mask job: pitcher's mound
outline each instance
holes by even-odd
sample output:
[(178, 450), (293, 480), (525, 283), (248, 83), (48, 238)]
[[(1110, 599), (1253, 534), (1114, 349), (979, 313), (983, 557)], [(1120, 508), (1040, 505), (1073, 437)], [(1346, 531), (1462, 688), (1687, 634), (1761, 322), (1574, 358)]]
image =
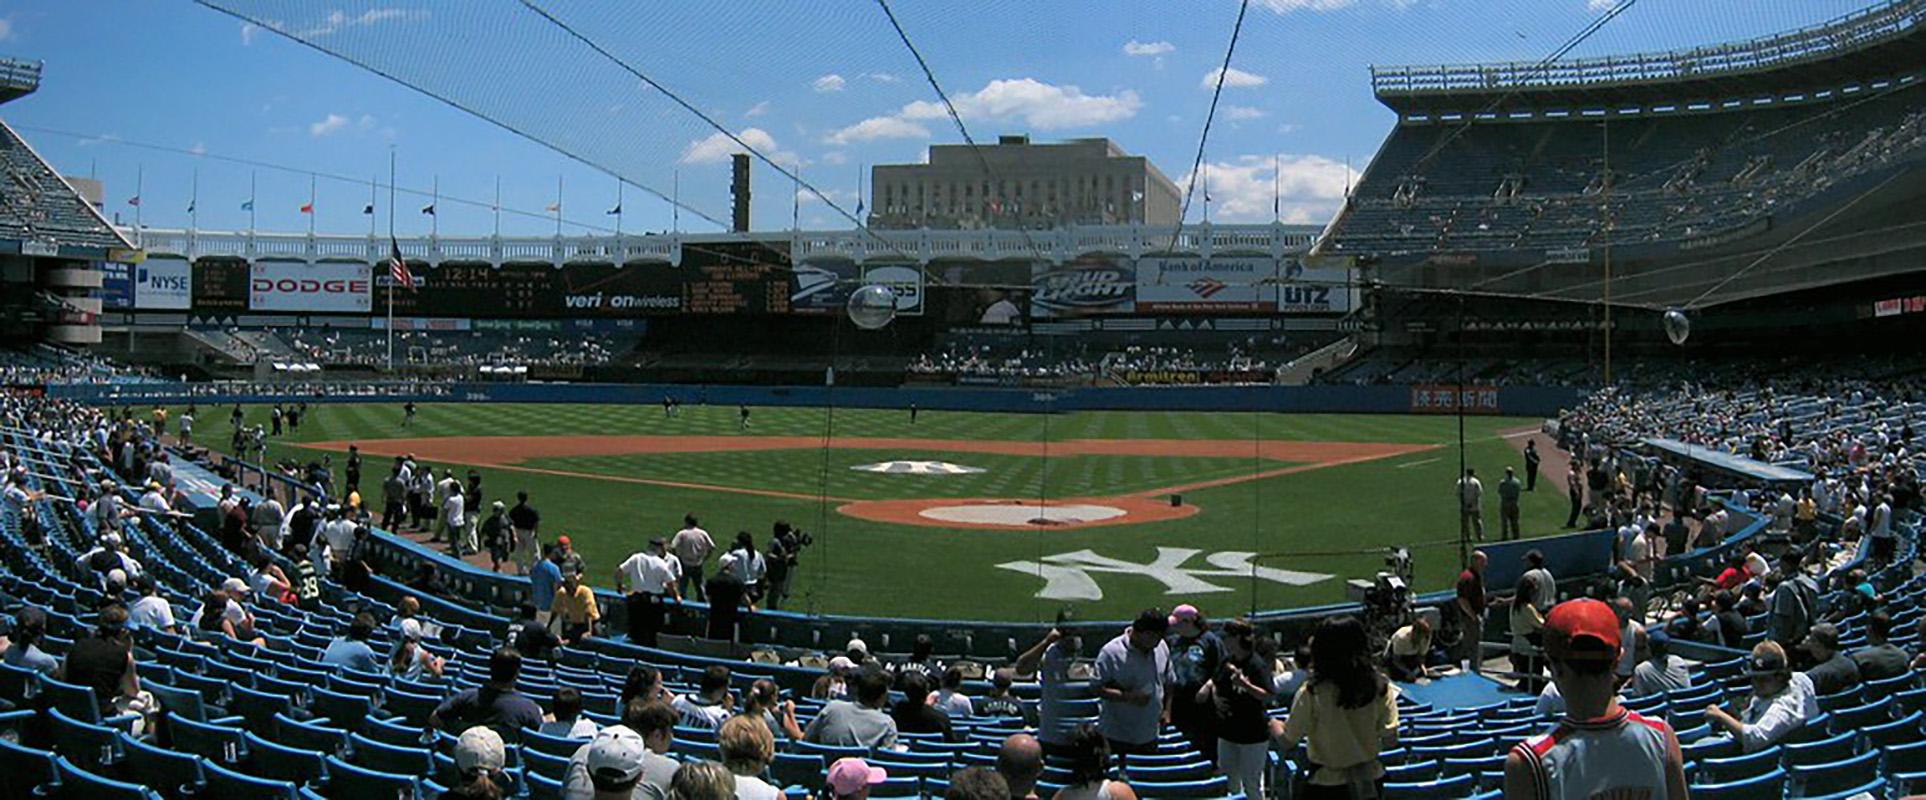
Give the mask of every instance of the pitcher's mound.
[(1000, 525), (1038, 525), (1043, 526), (1084, 524), (1121, 517), (1127, 514), (1126, 510), (1111, 506), (1088, 504), (1064, 505), (1040, 505), (1033, 503), (1016, 502), (1005, 504), (979, 504), (939, 506), (921, 510), (920, 516), (942, 522)]

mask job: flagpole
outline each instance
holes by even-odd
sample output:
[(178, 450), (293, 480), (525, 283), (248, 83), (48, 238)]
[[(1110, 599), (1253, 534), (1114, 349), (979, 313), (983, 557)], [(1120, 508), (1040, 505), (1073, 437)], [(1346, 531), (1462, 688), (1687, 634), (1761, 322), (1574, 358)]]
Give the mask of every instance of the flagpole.
[(308, 218), (309, 218), (308, 229), (308, 237), (313, 238), (315, 230), (315, 218), (317, 215), (314, 209), (316, 198), (316, 177), (312, 172), (310, 178), (310, 198)]
[(1280, 186), (1281, 161), (1279, 154), (1274, 153), (1273, 184), (1273, 204), (1274, 222), (1281, 222), (1281, 212), (1280, 203), (1281, 199)]
[(197, 230), (198, 208), (198, 166), (193, 171), (192, 185), (189, 210), (190, 216), (190, 230)]
[(494, 202), (492, 207), (493, 219), (493, 237), (499, 239), (500, 235), (499, 222), (500, 224), (500, 179), (498, 174), (495, 179), (495, 187)]
[(256, 191), (257, 171), (251, 171), (250, 176), (250, 198), (247, 205), (247, 209), (249, 213), (249, 224), (248, 228), (251, 239), (256, 227), (256, 213), (255, 209), (256, 201)]
[[(386, 353), (387, 369), (390, 375), (394, 373), (393, 366), (394, 298), (397, 288), (391, 275), (387, 300)], [(392, 245), (395, 241), (396, 149), (391, 145), (390, 152), (390, 178), (389, 231)]]
[(373, 210), (376, 203), (379, 182), (377, 177), (370, 180), (370, 197), (368, 205), (369, 211), (367, 215), (370, 221), (370, 240), (374, 239), (377, 233), (376, 220)]
[(439, 197), (438, 182), (438, 175), (436, 175), (433, 180), (431, 203), (429, 207), (431, 219), (431, 239), (438, 239), (438, 201)]
[(144, 182), (144, 166), (138, 166), (137, 171), (137, 184), (134, 207), (135, 207), (137, 239), (141, 238), (143, 229), (142, 220), (142, 198)]
[(672, 230), (676, 233), (680, 233), (679, 220), (679, 213), (680, 209), (679, 198), (679, 170), (672, 170)]
[(794, 180), (794, 192), (792, 196), (792, 231), (799, 231), (800, 189), (800, 179), (801, 165), (799, 161), (795, 165), (793, 174)]
[(562, 234), (562, 211), (563, 183), (563, 176), (558, 175), (557, 184), (557, 199), (554, 207), (555, 211), (556, 236), (559, 240)]
[(618, 239), (622, 236), (623, 206), (623, 188), (621, 179), (618, 178), (617, 183), (618, 195), (616, 204), (614, 208), (614, 214), (616, 218), (615, 235)]

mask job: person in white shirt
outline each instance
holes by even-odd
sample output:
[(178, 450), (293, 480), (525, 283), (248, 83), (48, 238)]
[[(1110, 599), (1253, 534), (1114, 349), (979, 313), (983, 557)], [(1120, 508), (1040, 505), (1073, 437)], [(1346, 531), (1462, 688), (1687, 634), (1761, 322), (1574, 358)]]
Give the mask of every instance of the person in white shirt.
[(141, 595), (129, 608), (129, 627), (133, 629), (146, 629), (173, 634), (178, 632), (178, 626), (170, 603), (158, 594), (157, 586), (150, 577), (140, 576), (134, 579), (132, 585)]
[(594, 720), (582, 715), (582, 699), (579, 691), (571, 687), (560, 687), (555, 693), (551, 701), (552, 712), (539, 729), (541, 734), (570, 739), (593, 739), (601, 728)]
[(1819, 713), (1816, 694), (1806, 674), (1791, 672), (1784, 649), (1776, 642), (1766, 640), (1755, 647), (1748, 665), (1753, 692), (1744, 709), (1736, 716), (1715, 704), (1706, 708), (1706, 718), (1715, 728), (1723, 731), (1738, 741), (1745, 752), (1757, 752), (1778, 743)]
[(952, 666), (946, 669), (941, 677), (939, 690), (931, 694), (931, 704), (941, 709), (953, 719), (975, 716), (974, 705), (970, 697), (962, 693), (963, 673), (958, 667)]
[(736, 556), (733, 568), (737, 576), (744, 585), (747, 596), (753, 600), (759, 600), (761, 596), (761, 582), (766, 573), (766, 563), (763, 556), (755, 550), (752, 537), (747, 531), (738, 532), (731, 553)]
[(352, 548), (356, 526), (353, 520), (349, 519), (339, 506), (331, 506), (326, 510), (327, 521), (321, 527), (321, 537), (325, 542), (332, 558), (345, 558)]
[(1895, 555), (1897, 542), (1893, 526), (1892, 499), (1890, 495), (1882, 495), (1879, 499), (1878, 505), (1873, 508), (1868, 517), (1867, 532), (1872, 544), (1871, 558), (1876, 562), (1882, 564), (1890, 563)]
[(465, 498), (459, 485), (452, 476), (443, 484), (453, 484), (453, 489), (447, 493), (441, 502), (441, 518), (442, 532), (447, 538), (452, 553), (459, 557), (463, 555), (466, 524)]
[(160, 514), (166, 514), (173, 511), (160, 482), (150, 482), (147, 487), (147, 491), (141, 496), (138, 502), (139, 507), (145, 510)]
[(625, 592), (630, 643), (652, 648), (662, 624), (665, 599), (677, 602), (682, 598), (677, 584), (681, 566), (679, 560), (668, 555), (665, 541), (658, 537), (650, 539), (648, 551), (634, 552), (615, 569), (615, 587), (618, 592)]
[(692, 597), (697, 600), (705, 600), (703, 567), (708, 557), (717, 547), (709, 533), (699, 526), (697, 519), (692, 513), (684, 517), (684, 527), (672, 537), (668, 548), (673, 552), (681, 567), (681, 575), (678, 587), (682, 595)]
[(1482, 482), (1477, 478), (1473, 469), (1467, 469), (1463, 478), (1458, 481), (1457, 490), (1461, 508), (1461, 534), (1466, 536), (1475, 535), (1478, 540), (1484, 540), (1484, 528), (1482, 518)]
[(673, 706), (680, 715), (682, 726), (714, 730), (719, 729), (733, 714), (733, 700), (730, 690), (731, 672), (727, 666), (713, 665), (705, 669), (699, 683), (697, 693), (678, 695), (673, 702)]

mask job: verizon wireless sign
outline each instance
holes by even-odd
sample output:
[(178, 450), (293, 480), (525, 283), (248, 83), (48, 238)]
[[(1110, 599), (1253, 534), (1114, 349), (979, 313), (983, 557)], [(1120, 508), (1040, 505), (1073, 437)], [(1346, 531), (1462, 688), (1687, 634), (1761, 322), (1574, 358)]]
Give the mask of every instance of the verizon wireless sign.
[(255, 262), (251, 267), (249, 279), (249, 309), (255, 311), (369, 313), (372, 306), (372, 267), (366, 264), (282, 262)]

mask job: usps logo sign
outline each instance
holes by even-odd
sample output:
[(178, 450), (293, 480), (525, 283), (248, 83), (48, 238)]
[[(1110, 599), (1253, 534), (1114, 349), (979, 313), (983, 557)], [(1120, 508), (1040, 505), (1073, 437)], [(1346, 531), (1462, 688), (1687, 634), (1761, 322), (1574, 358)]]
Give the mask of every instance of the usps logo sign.
[(285, 262), (254, 262), (250, 272), (249, 309), (257, 311), (368, 313), (372, 306), (372, 267), (366, 264)]

